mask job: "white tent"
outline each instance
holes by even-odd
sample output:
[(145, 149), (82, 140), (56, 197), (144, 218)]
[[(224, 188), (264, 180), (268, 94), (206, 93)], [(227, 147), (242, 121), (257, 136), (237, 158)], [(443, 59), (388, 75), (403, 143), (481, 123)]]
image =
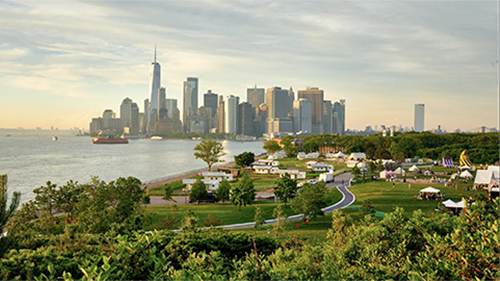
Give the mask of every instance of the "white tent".
[(467, 170), (464, 170), (460, 175), (461, 178), (469, 178), (469, 179), (473, 178), (472, 174)]
[(428, 186), (430, 187), (425, 188), (421, 190), (420, 191), (420, 192), (431, 193), (439, 193), (440, 191), (439, 189), (435, 189), (435, 188)]
[(333, 155), (333, 157), (339, 158), (343, 158), (347, 157), (347, 155), (339, 151), (339, 152)]
[(495, 179), (499, 179), (500, 177), (500, 166), (488, 166), (487, 170), (490, 171), (492, 171), (493, 175), (493, 176)]
[(490, 170), (477, 170), (475, 179), (474, 184), (489, 184), (492, 182), (493, 176), (493, 172)]
[(463, 170), (468, 170), (472, 169), (470, 166), (464, 165), (465, 166), (461, 166), (460, 169)]
[(408, 170), (412, 172), (417, 171), (419, 171), (419, 168), (415, 165), (413, 165), (413, 166), (408, 169)]
[(398, 167), (395, 171), (396, 174), (404, 174), (407, 172), (405, 170), (400, 167)]
[(454, 180), (455, 179), (457, 179), (461, 176), (459, 174), (455, 173), (453, 173), (450, 178)]

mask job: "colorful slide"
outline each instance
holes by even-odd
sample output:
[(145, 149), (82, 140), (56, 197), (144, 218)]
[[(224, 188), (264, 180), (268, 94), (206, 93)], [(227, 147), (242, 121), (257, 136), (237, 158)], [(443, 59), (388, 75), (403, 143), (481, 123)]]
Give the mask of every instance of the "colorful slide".
[(442, 158), (442, 167), (450, 168), (454, 168), (455, 167), (453, 163), (453, 159), (451, 157), (447, 156), (446, 156)]
[(474, 167), (467, 154), (467, 150), (465, 150), (461, 153), (460, 158), (460, 166), (465, 166)]

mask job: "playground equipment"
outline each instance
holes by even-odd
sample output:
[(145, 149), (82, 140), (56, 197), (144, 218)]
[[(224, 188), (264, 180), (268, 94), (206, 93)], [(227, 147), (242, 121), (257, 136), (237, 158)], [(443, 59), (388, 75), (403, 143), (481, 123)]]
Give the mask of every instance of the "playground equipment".
[(467, 150), (464, 150), (460, 155), (460, 166), (465, 166), (474, 167), (473, 163), (470, 160), (467, 154)]
[(450, 168), (454, 168), (455, 167), (453, 163), (453, 159), (452, 158), (448, 156), (444, 156), (442, 159), (442, 167)]

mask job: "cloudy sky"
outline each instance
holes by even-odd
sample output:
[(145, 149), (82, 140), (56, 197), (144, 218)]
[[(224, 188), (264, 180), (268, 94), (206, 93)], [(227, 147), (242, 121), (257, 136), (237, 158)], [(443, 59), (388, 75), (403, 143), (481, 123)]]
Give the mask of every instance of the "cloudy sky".
[(133, 99), (143, 112), (143, 101), (148, 97), (149, 72), (155, 43), (162, 70), (162, 85), (167, 88), (167, 98), (177, 98), (182, 107), (182, 85), (187, 76), (199, 77), (200, 106), (206, 89), (222, 95), (236, 94), (246, 101), (246, 88), (254, 86), (268, 88), (276, 86), (298, 90), (315, 85), (325, 91), (325, 98), (334, 101), (346, 99), (346, 128), (363, 129), (368, 125), (392, 125), (413, 126), (414, 104), (425, 103), (425, 129), (435, 128), (439, 125), (448, 130), (470, 130), (483, 126), (499, 128), (499, 114), (499, 5), (497, 1), (228, 1), (205, 0), (201, 1), (16, 1), (0, 0), (0, 128), (88, 127), (91, 118), (100, 116), (107, 107), (119, 113), (120, 102), (126, 97)]

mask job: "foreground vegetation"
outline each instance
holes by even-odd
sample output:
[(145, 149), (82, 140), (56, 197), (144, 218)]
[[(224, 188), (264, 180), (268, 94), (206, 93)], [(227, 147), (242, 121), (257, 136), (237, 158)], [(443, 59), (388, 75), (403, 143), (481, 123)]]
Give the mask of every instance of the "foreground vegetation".
[(411, 279), (440, 280), (499, 279), (498, 201), (478, 201), (458, 217), (450, 217), (446, 214), (426, 215), (419, 211), (413, 212), (410, 218), (401, 207), (380, 220), (369, 215), (355, 223), (350, 216), (338, 211), (333, 213), (326, 241), (312, 243), (293, 236), (285, 240), (277, 240), (273, 231), (268, 235), (253, 235), (249, 232), (231, 232), (218, 229), (198, 230), (185, 219), (182, 233), (164, 232), (145, 233), (133, 231), (121, 234), (112, 231), (100, 234), (89, 235), (75, 233), (72, 225), (66, 225), (64, 235), (48, 235), (38, 236), (31, 233), (20, 233), (9, 237), (12, 247), (0, 260), (0, 279), (32, 279), (36, 278), (52, 280), (61, 277), (67, 280), (78, 279), (119, 280), (172, 279), (178, 280), (211, 279), (219, 280), (234, 279), (254, 280), (299, 279)]

